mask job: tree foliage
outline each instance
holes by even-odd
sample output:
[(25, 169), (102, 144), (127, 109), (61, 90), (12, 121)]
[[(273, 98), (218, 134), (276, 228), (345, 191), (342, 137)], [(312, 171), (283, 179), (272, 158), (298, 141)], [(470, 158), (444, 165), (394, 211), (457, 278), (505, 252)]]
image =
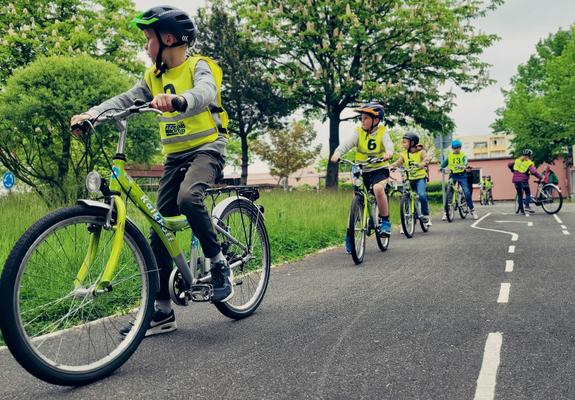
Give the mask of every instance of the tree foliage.
[[(35, 189), (47, 200), (67, 201), (77, 195), (87, 172), (98, 166), (106, 166), (103, 151), (109, 156), (114, 154), (117, 133), (112, 126), (102, 125), (97, 128), (97, 135), (90, 135), (83, 141), (72, 138), (69, 125), (71, 116), (87, 109), (131, 87), (135, 81), (112, 63), (84, 55), (75, 58), (55, 56), (38, 59), (25, 68), (16, 71), (8, 80), (0, 96), (0, 161), (21, 180)], [(130, 121), (126, 154), (135, 161), (146, 162), (158, 149), (157, 133), (152, 118), (143, 116)]]
[[(452, 83), (467, 91), (477, 90), (491, 83), (486, 74), (488, 65), (479, 59), (484, 49), (492, 44), (496, 36), (478, 32), (472, 22), (500, 4), (502, 0), (475, 0), (463, 1), (439, 0), (431, 1), (409, 0), (236, 0), (232, 3), (245, 22), (245, 34), (261, 44), (266, 50), (273, 69), (276, 84), (309, 109), (321, 110), (330, 121), (330, 156), (339, 144), (339, 125), (341, 110), (359, 100), (376, 98), (387, 106), (387, 124), (412, 122), (436, 133), (445, 125), (453, 126), (453, 122), (446, 116), (452, 106), (452, 94), (441, 90), (446, 83)], [(328, 165), (327, 186), (337, 186), (337, 166)]]
[(9, 0), (1, 5), (0, 21), (0, 87), (14, 70), (27, 64), (40, 56), (77, 54), (81, 52), (116, 63), (128, 71), (142, 71), (143, 65), (135, 56), (145, 41), (140, 31), (129, 28), (129, 21), (136, 14), (132, 0)]
[(493, 130), (515, 135), (512, 141), (516, 156), (523, 148), (531, 148), (534, 152), (535, 163), (550, 162), (560, 156), (565, 156), (566, 147), (575, 144), (575, 122), (574, 117), (575, 101), (573, 97), (575, 90), (575, 26), (569, 31), (561, 30), (538, 43), (535, 52), (525, 64), (519, 66), (517, 74), (511, 79), (511, 90), (503, 91), (505, 98), (505, 106), (497, 111), (498, 118), (492, 125)]
[(260, 158), (268, 163), (272, 176), (278, 177), (278, 182), (284, 181), (287, 185), (287, 179), (289, 175), (303, 168), (312, 164), (321, 150), (321, 145), (312, 147), (312, 142), (316, 137), (316, 133), (311, 125), (308, 121), (301, 121), (292, 123), (289, 129), (279, 129), (271, 130), (268, 134), (270, 143), (258, 139), (254, 144), (254, 151)]
[(238, 17), (231, 15), (222, 2), (212, 1), (209, 9), (201, 9), (196, 20), (201, 37), (198, 46), (199, 52), (216, 60), (222, 68), (224, 73), (224, 79), (222, 87), (222, 94), (223, 104), (230, 116), (230, 132), (238, 136), (240, 140), (242, 174), (241, 179), (244, 185), (247, 181), (249, 160), (248, 137), (253, 138), (269, 129), (277, 129), (281, 127), (280, 119), (290, 114), (296, 106), (284, 97), (279, 89), (273, 86), (270, 81), (258, 49), (250, 38), (240, 34), (240, 22)]

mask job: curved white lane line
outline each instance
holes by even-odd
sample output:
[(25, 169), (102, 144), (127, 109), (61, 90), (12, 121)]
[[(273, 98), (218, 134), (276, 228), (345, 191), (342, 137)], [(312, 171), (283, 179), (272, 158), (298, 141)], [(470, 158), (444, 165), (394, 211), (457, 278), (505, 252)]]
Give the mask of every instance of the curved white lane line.
[(506, 231), (487, 228), (480, 227), (476, 226), (483, 220), (491, 214), (492, 213), (488, 213), (476, 221), (471, 225), (471, 227), (476, 229), (489, 231), (508, 234), (511, 235), (511, 241), (517, 241), (519, 236), (518, 234), (511, 232)]

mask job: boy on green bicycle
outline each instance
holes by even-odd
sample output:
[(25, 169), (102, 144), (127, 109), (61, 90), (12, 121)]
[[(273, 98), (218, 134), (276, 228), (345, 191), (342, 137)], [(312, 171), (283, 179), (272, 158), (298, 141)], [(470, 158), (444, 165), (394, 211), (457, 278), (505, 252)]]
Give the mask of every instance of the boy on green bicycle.
[[(474, 209), (474, 205), (471, 197), (471, 193), (468, 184), (467, 174), (466, 170), (468, 166), (468, 161), (466, 155), (461, 151), (462, 143), (456, 139), (452, 141), (452, 152), (449, 153), (447, 158), (441, 163), (440, 170), (447, 168), (451, 171), (451, 178), (460, 185), (464, 193), (467, 205), (473, 218), (477, 220), (478, 216)], [(447, 218), (444, 212), (442, 220), (446, 220)]]
[[(184, 11), (171, 6), (159, 6), (148, 10), (134, 19), (132, 25), (142, 30), (147, 39), (145, 48), (155, 65), (147, 69), (142, 80), (128, 91), (110, 99), (84, 113), (72, 117), (71, 125), (94, 118), (112, 107), (125, 108), (134, 104), (136, 100), (151, 101), (151, 106), (165, 112), (160, 119), (160, 138), (166, 158), (158, 192), (158, 211), (165, 216), (185, 215), (207, 258), (210, 258), (213, 289), (212, 302), (224, 302), (233, 296), (233, 280), (232, 273), (222, 252), (210, 217), (204, 205), (205, 190), (220, 177), (225, 163), (227, 115), (222, 107), (220, 93), (223, 72), (211, 59), (198, 55), (187, 56), (187, 49), (195, 43), (197, 33), (195, 24)], [(160, 273), (160, 286), (156, 298), (156, 310), (146, 336), (173, 331), (176, 326), (169, 293), (169, 279), (173, 266), (172, 259), (158, 236), (151, 230), (151, 244)], [(175, 97), (187, 104), (186, 111), (176, 112), (171, 104)], [(129, 332), (128, 328), (122, 330), (122, 334)]]
[[(383, 106), (375, 101), (364, 104), (353, 110), (361, 115), (361, 126), (356, 127), (352, 135), (350, 136), (336, 148), (330, 160), (332, 163), (337, 163), (343, 155), (355, 147), (356, 151), (355, 162), (366, 162), (371, 158), (381, 158), (388, 160), (392, 158), (394, 149), (392, 140), (384, 125), (379, 123), (383, 122), (384, 111)], [(385, 161), (364, 167), (363, 179), (366, 187), (372, 187), (378, 206), (380, 218), (378, 229), (380, 235), (389, 236), (391, 232), (391, 223), (389, 219), (389, 210), (387, 197), (385, 191), (386, 182), (389, 177), (389, 170)], [(349, 253), (350, 246), (346, 238), (346, 249)]]
[(419, 144), (419, 137), (414, 133), (409, 132), (403, 135), (402, 142), (403, 150), (399, 159), (389, 167), (395, 168), (405, 164), (407, 168), (411, 170), (408, 173), (408, 179), (412, 189), (417, 193), (421, 205), (422, 221), (429, 226), (433, 225), (429, 216), (429, 206), (426, 192), (428, 175), (427, 168), (431, 160), (431, 155), (428, 155), (421, 144)]

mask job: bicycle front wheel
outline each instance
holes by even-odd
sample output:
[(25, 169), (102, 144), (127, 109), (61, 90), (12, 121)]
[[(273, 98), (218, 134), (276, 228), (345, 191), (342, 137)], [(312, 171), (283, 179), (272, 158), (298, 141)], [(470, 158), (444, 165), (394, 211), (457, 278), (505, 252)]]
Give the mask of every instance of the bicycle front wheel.
[(406, 193), (401, 197), (400, 204), (400, 217), (404, 234), (408, 238), (412, 238), (414, 234), (415, 228), (415, 217), (411, 210), (411, 196)]
[(217, 223), (228, 235), (218, 232), (218, 236), (222, 247), (222, 251), (233, 271), (233, 277), (234, 293), (233, 297), (224, 303), (219, 302), (214, 304), (221, 313), (229, 318), (237, 320), (250, 316), (260, 305), (265, 295), (268, 285), (271, 269), (271, 256), (269, 238), (265, 227), (263, 214), (254, 204), (246, 200), (239, 199), (230, 203), (220, 215), (214, 215)]
[(444, 207), (444, 211), (446, 215), (447, 221), (451, 223), (453, 221), (455, 213), (455, 204), (456, 202), (454, 198), (455, 195), (452, 188), (448, 187), (446, 194), (446, 201)]
[[(143, 234), (127, 220), (123, 244), (115, 273), (106, 289), (97, 291), (95, 286), (99, 281), (109, 258), (116, 230), (105, 226), (107, 209), (76, 206), (55, 211), (38, 221), (21, 237), (12, 250), (6, 262), (0, 283), (0, 327), (8, 347), (18, 362), (27, 370), (38, 378), (54, 384), (74, 386), (86, 384), (105, 377), (121, 366), (136, 349), (143, 338), (153, 312), (154, 295), (157, 284), (157, 276), (153, 254)], [(125, 338), (120, 335), (120, 328), (132, 323), (131, 331)], [(81, 267), (85, 272), (83, 279), (78, 280)]]
[(459, 204), (458, 209), (461, 218), (464, 219), (466, 218), (469, 212), (469, 210), (464, 194), (460, 190), (458, 197)]
[(549, 214), (554, 214), (559, 212), (562, 206), (563, 200), (562, 195), (557, 186), (551, 184), (547, 184), (542, 188), (541, 205), (544, 211)]
[(363, 223), (364, 204), (363, 197), (356, 195), (353, 200), (350, 212), (349, 221), (349, 225), (347, 234), (351, 249), (351, 255), (353, 260), (356, 265), (362, 263), (364, 256), (366, 244), (366, 234), (367, 228)]

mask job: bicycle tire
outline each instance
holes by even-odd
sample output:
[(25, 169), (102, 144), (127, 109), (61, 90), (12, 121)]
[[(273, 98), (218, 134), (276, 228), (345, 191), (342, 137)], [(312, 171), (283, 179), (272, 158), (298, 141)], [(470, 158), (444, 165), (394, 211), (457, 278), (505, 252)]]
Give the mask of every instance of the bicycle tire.
[[(271, 252), (268, 234), (264, 222), (263, 215), (254, 203), (243, 199), (237, 199), (226, 206), (220, 215), (214, 215), (219, 224), (237, 240), (247, 247), (253, 239), (250, 235), (256, 234), (258, 237), (253, 243), (252, 253), (253, 257), (247, 264), (241, 264), (234, 269), (234, 296), (226, 302), (219, 302), (213, 303), (219, 312), (231, 319), (238, 320), (248, 317), (255, 312), (265, 297), (271, 273)], [(242, 250), (242, 256), (246, 255), (240, 247), (233, 243), (224, 235), (219, 233), (222, 250), (230, 265), (238, 256), (238, 252)], [(235, 214), (239, 215), (239, 219), (231, 220)], [(252, 288), (254, 289), (252, 294), (248, 293)]]
[(400, 218), (404, 234), (408, 238), (412, 238), (415, 232), (415, 216), (411, 212), (410, 208), (411, 204), (411, 197), (408, 193), (404, 193), (401, 198), (400, 203)]
[[(419, 220), (420, 226), (423, 232), (428, 232), (429, 230), (429, 225), (427, 225), (422, 219), (420, 215)], [(421, 209), (421, 204), (420, 202), (419, 209), (420, 211)], [(428, 214), (428, 218), (432, 218), (429, 216)]]
[[(563, 202), (563, 197), (559, 189), (556, 185), (552, 184), (545, 184), (542, 189), (543, 192), (547, 193), (555, 191), (557, 196), (555, 199), (553, 194), (550, 195), (552, 199), (552, 203), (548, 203), (544, 200), (542, 200), (541, 205), (543, 209), (546, 213), (551, 215), (557, 213), (561, 210)], [(556, 209), (549, 207), (549, 204), (555, 204), (559, 203)]]
[[(0, 327), (7, 345), (18, 362), (29, 372), (38, 378), (50, 383), (68, 386), (80, 386), (106, 377), (128, 360), (143, 339), (153, 313), (157, 279), (155, 259), (145, 237), (131, 221), (126, 221), (123, 246), (119, 258), (116, 273), (110, 281), (112, 290), (92, 296), (90, 284), (96, 282), (109, 255), (107, 247), (114, 237), (116, 231), (112, 229), (104, 231), (107, 209), (78, 205), (53, 211), (35, 223), (18, 240), (7, 259), (0, 282)], [(88, 290), (79, 294), (73, 282), (87, 251), (87, 242), (96, 230), (100, 239), (95, 251), (102, 249), (101, 256), (94, 256), (84, 281)], [(134, 325), (125, 339), (119, 335), (119, 326), (129, 321)], [(88, 340), (87, 353), (79, 350), (82, 341)]]
[(459, 197), (458, 209), (461, 219), (466, 219), (466, 218), (469, 213), (469, 209), (468, 207), (464, 195), (463, 197), (461, 191)]
[(357, 265), (361, 264), (364, 258), (366, 245), (366, 228), (363, 224), (363, 213), (364, 205), (363, 196), (355, 195), (351, 205), (348, 229), (347, 234), (350, 245), (351, 255), (354, 262)]
[(454, 196), (453, 190), (451, 186), (450, 185), (447, 189), (446, 194), (446, 201), (444, 207), (444, 211), (446, 215), (447, 220), (449, 223), (453, 222), (454, 218), (455, 210), (455, 205), (452, 200), (453, 194)]

